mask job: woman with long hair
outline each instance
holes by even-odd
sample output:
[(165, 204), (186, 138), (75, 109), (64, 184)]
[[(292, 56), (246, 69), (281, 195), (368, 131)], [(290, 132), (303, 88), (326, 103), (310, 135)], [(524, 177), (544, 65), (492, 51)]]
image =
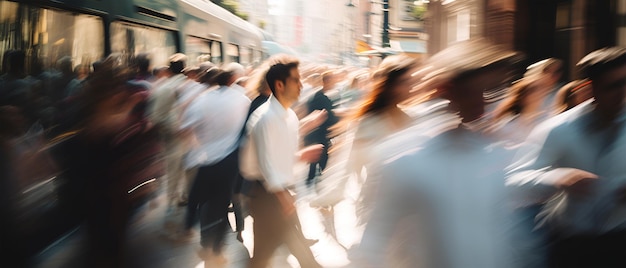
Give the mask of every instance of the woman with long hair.
[[(373, 146), (383, 138), (406, 128), (410, 126), (413, 119), (398, 106), (411, 97), (411, 90), (417, 81), (412, 75), (420, 64), (414, 59), (403, 56), (395, 56), (385, 59), (371, 77), (371, 90), (358, 110), (355, 116), (358, 120), (349, 157), (347, 170), (349, 174), (355, 173), (359, 178), (364, 167), (370, 173), (377, 157), (373, 153)], [(357, 210), (362, 223), (366, 223), (371, 205), (368, 200), (373, 196), (379, 182), (370, 175), (363, 185)]]
[(541, 82), (530, 77), (526, 77), (511, 87), (507, 96), (494, 110), (492, 116), (493, 123), (488, 131), (496, 134), (502, 137), (506, 142), (508, 147), (516, 147), (522, 143), (530, 132), (535, 126), (546, 118), (547, 114), (543, 107), (544, 100), (547, 96), (546, 91), (541, 88)]

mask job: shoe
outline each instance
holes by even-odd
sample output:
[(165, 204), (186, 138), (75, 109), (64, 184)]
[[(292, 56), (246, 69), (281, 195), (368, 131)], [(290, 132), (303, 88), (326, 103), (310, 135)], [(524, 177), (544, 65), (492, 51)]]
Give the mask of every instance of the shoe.
[(204, 260), (204, 267), (209, 267), (213, 268), (218, 267), (224, 267), (228, 262), (227, 258), (223, 255), (225, 254), (217, 253), (213, 252), (213, 250), (205, 248), (201, 248), (197, 251), (197, 255), (200, 259)]

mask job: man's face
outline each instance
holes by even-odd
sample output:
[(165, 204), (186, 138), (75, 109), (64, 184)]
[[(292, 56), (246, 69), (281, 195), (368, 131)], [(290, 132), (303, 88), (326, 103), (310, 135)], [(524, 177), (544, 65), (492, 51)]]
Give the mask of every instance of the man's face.
[(596, 109), (603, 117), (613, 118), (618, 115), (624, 106), (624, 99), (626, 95), (626, 65), (622, 65), (622, 66), (612, 69), (601, 75), (593, 81), (593, 93), (596, 105)]
[(286, 79), (283, 87), (282, 88), (282, 99), (291, 103), (293, 103), (297, 101), (299, 97), (302, 86), (302, 84), (300, 80), (300, 76), (298, 68), (292, 68), (289, 75)]
[(448, 97), (454, 107), (460, 111), (464, 121), (467, 122), (475, 120), (481, 117), (485, 110), (485, 102), (483, 94), (486, 90), (495, 88), (502, 84), (503, 80), (503, 77), (507, 77), (508, 70), (510, 69), (501, 67), (500, 68), (492, 67), (481, 70), (469, 75), (463, 79), (455, 82), (451, 88), (447, 92)]

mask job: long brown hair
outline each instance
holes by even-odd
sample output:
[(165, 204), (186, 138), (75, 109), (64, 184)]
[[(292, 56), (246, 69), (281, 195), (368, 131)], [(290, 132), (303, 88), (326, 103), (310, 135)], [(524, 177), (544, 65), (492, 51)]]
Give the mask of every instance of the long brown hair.
[(395, 105), (397, 103), (393, 103), (394, 97), (393, 89), (397, 84), (401, 76), (414, 69), (419, 65), (414, 59), (404, 56), (393, 56), (386, 59), (372, 75), (372, 89), (362, 104), (356, 114), (357, 118), (366, 114), (378, 113), (385, 109), (391, 105)]
[(522, 79), (521, 81), (515, 84), (511, 87), (507, 97), (503, 100), (501, 104), (496, 107), (494, 111), (494, 119), (497, 121), (503, 118), (507, 115), (517, 115), (523, 112), (525, 108), (524, 100), (530, 93), (534, 86), (532, 79)]

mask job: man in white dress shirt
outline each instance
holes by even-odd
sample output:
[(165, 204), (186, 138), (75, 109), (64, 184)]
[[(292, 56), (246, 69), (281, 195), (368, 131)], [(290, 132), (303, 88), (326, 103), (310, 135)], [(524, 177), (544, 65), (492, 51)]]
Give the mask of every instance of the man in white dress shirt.
[(298, 70), (299, 63), (297, 59), (287, 56), (280, 56), (270, 60), (270, 67), (265, 76), (267, 82), (272, 92), (269, 100), (252, 113), (247, 124), (247, 142), (243, 147), (241, 163), (241, 173), (245, 179), (253, 181), (254, 187), (249, 191), (250, 201), (250, 212), (254, 220), (254, 252), (249, 267), (267, 267), (274, 252), (281, 244), (286, 244), (303, 268), (314, 267), (321, 267), (316, 261), (311, 251), (305, 243), (296, 224), (298, 220), (294, 204), (294, 200), (287, 187), (294, 183), (294, 166), (298, 161), (311, 162), (318, 160), (321, 153), (322, 147), (318, 145), (311, 146), (299, 151), (299, 121), (294, 111), (290, 108), (293, 103), (297, 101), (302, 87)]
[(514, 191), (519, 206), (529, 206), (535, 204), (545, 204), (538, 220), (552, 233), (549, 257), (551, 267), (626, 267), (626, 198), (626, 166), (622, 162), (626, 153), (626, 142), (624, 100), (626, 93), (626, 48), (613, 47), (594, 51), (581, 60), (578, 65), (592, 81), (594, 100), (586, 102), (538, 126), (528, 138), (525, 145), (521, 148), (519, 160), (515, 162), (507, 182)]

